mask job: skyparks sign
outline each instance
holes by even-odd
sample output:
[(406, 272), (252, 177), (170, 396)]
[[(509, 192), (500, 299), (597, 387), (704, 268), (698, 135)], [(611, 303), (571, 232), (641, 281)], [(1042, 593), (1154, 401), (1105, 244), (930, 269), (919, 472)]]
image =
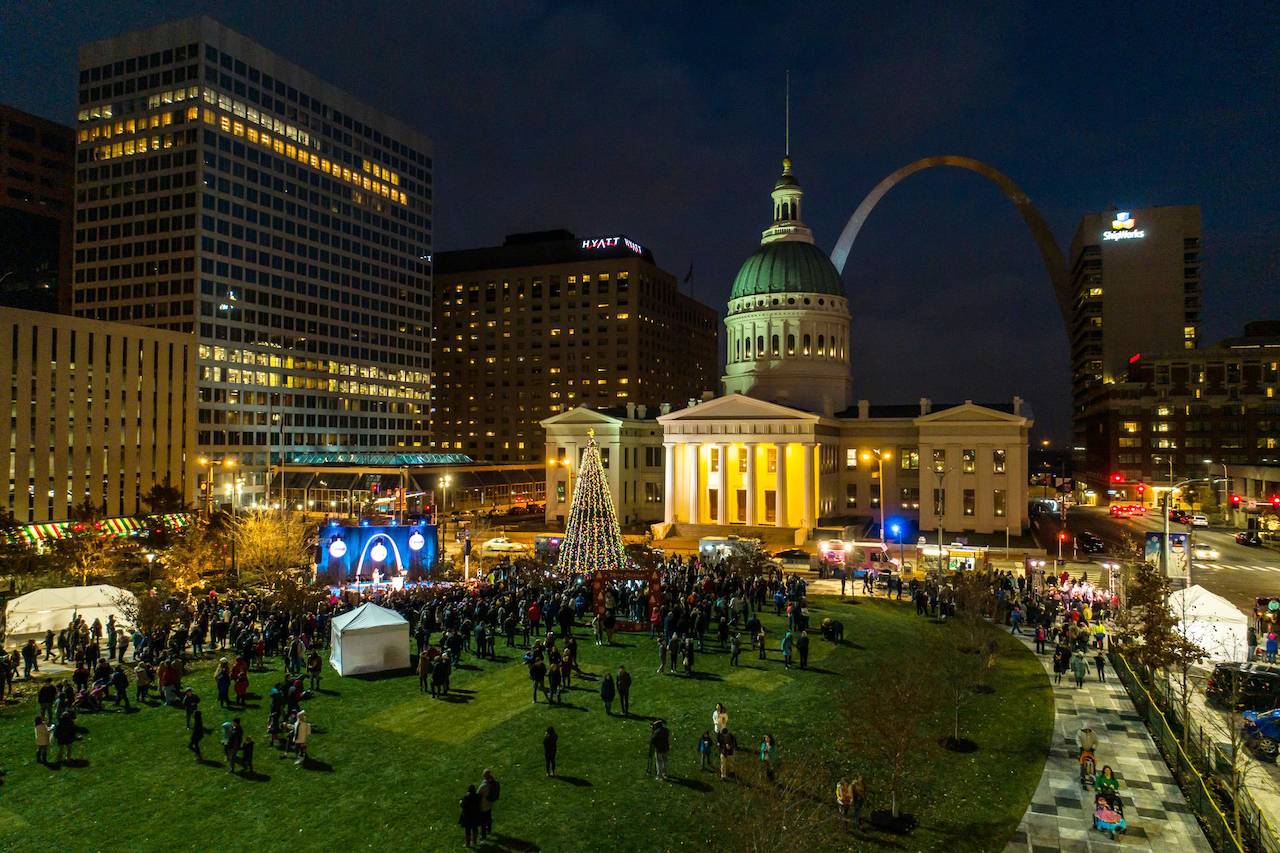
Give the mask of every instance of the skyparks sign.
[(1136, 222), (1129, 212), (1117, 212), (1116, 217), (1111, 224), (1112, 230), (1103, 233), (1102, 237), (1103, 241), (1114, 241), (1134, 239), (1140, 239), (1145, 237), (1145, 231), (1136, 229)]

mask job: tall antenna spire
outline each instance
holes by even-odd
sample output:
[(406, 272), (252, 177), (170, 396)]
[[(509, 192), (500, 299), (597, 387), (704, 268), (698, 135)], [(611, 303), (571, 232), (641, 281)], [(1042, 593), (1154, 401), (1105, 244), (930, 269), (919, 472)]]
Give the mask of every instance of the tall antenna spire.
[(785, 74), (785, 145), (784, 156), (789, 157), (789, 140), (790, 136), (789, 129), (789, 104), (790, 100), (789, 95), (789, 68)]

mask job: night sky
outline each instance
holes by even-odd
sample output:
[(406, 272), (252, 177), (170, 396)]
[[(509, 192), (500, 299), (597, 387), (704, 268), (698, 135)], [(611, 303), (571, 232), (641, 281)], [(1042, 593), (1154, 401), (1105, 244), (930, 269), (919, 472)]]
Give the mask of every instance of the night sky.
[[(209, 3), (167, 1), (126, 3), (5, 2), (0, 10), (0, 100), (51, 119), (74, 123), (77, 44), (203, 11), (371, 104), (422, 129), (436, 140), (436, 250), (495, 245), (509, 232), (566, 227), (583, 236), (623, 233), (653, 250), (660, 265), (681, 279), (693, 264), (693, 295), (723, 311), (733, 277), (771, 219), (769, 196), (783, 153), (783, 75), (792, 70), (792, 159), (806, 194), (805, 218), (828, 253), (853, 209), (881, 178), (919, 157), (948, 154), (972, 156), (1006, 173), (1026, 191), (1066, 247), (1082, 214), (1112, 207), (1197, 203), (1203, 207), (1204, 340), (1233, 336), (1248, 319), (1280, 318), (1280, 194), (1277, 181), (1280, 7), (1273, 3), (946, 4), (754, 3)], [(968, 171), (940, 168), (917, 173), (891, 191), (869, 217), (843, 271), (854, 316), (854, 394), (878, 402), (1028, 398), (1037, 412), (1037, 433), (1069, 438), (1068, 346), (1047, 274), (1016, 210), (995, 187)]]

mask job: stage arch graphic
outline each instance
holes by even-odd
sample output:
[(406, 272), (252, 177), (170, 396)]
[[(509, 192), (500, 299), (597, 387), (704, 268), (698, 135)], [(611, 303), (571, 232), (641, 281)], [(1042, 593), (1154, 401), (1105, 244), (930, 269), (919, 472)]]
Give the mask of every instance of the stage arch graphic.
[(873, 208), (889, 189), (908, 176), (922, 170), (938, 166), (948, 166), (966, 169), (985, 177), (999, 188), (1017, 208), (1038, 247), (1051, 281), (1065, 323), (1069, 324), (1071, 299), (1066, 263), (1062, 252), (1042, 216), (1024, 192), (1008, 177), (991, 166), (971, 158), (952, 155), (920, 159), (899, 169), (880, 182), (863, 200), (852, 215), (841, 234), (830, 257), (837, 270), (842, 273), (850, 251), (859, 231)]
[(383, 541), (390, 547), (391, 552), (394, 556), (396, 568), (399, 574), (405, 574), (407, 566), (402, 562), (399, 549), (392, 537), (384, 533), (379, 533), (366, 539), (356, 566), (356, 576), (360, 577), (365, 559), (374, 544)]

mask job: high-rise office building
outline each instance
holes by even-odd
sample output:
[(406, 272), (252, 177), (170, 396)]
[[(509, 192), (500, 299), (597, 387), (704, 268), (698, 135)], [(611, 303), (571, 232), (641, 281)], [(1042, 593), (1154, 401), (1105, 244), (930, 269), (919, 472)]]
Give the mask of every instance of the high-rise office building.
[(719, 321), (715, 310), (679, 292), (675, 278), (657, 266), (651, 251), (622, 235), (579, 238), (566, 230), (509, 235), (502, 246), (437, 253), (434, 258), (436, 305), (433, 443), (442, 451), (464, 453), (479, 460), (542, 462), (545, 445), (542, 419), (583, 404), (603, 408), (630, 404), (656, 408), (661, 402), (682, 404), (717, 387)]
[(66, 521), (73, 507), (87, 503), (113, 518), (147, 511), (143, 497), (153, 486), (168, 482), (190, 503), (195, 497), (194, 471), (196, 342), (189, 334), (11, 308), (0, 308), (0, 375), (9, 377), (11, 430), (0, 432), (0, 457), (7, 460), (8, 486), (4, 511), (15, 522)]
[(203, 15), (82, 46), (76, 155), (75, 311), (78, 315), (192, 332), (198, 341), (197, 445), (204, 456), (236, 461), (238, 476), (248, 476), (248, 503), (262, 492), (270, 465), (303, 451), (388, 451), (428, 444), (431, 304), (432, 141), (412, 127), (382, 113)]
[(1115, 381), (1142, 352), (1167, 352), (1178, 349), (1194, 349), (1198, 342), (1200, 314), (1200, 211), (1197, 205), (1118, 210), (1084, 216), (1071, 243), (1069, 264), (1072, 298), (1071, 342), (1074, 442), (1078, 458), (1084, 452), (1083, 405), (1091, 389)]
[(71, 307), (72, 221), (74, 206), (74, 129), (0, 104), (0, 304), (35, 310), (69, 312)]

